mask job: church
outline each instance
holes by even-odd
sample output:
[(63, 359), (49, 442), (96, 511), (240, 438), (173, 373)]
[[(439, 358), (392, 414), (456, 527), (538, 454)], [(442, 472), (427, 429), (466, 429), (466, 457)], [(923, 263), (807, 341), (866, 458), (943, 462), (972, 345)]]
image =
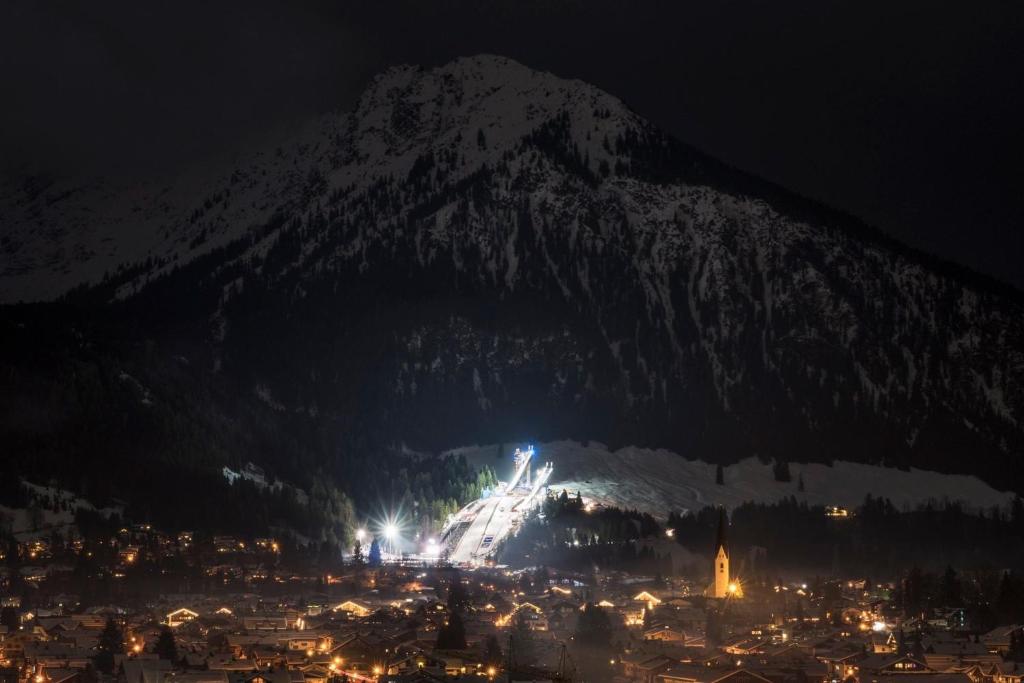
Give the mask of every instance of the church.
[(737, 598), (742, 597), (742, 590), (738, 581), (730, 580), (730, 555), (727, 537), (728, 519), (724, 506), (719, 511), (719, 518), (715, 544), (713, 551), (714, 562), (713, 569), (714, 580), (706, 592), (710, 597), (719, 598)]

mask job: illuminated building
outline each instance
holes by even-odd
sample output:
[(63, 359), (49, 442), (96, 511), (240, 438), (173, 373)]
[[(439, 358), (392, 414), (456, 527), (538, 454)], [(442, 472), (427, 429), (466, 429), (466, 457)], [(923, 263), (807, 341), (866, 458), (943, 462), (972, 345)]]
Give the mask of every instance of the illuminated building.
[(730, 593), (730, 586), (735, 585), (730, 582), (729, 563), (729, 553), (726, 534), (728, 521), (724, 507), (720, 509), (720, 514), (714, 554), (714, 587), (713, 598), (725, 598), (736, 592), (735, 588)]

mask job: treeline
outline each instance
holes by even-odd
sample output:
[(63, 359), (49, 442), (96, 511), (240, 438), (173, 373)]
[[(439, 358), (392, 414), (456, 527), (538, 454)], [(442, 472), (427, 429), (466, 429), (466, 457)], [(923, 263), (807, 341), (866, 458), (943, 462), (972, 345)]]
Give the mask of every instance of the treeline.
[[(734, 509), (730, 517), (729, 539), (735, 565), (756, 569), (816, 568), (845, 574), (896, 575), (912, 566), (940, 569), (946, 566), (985, 569), (1024, 568), (1024, 505), (1018, 497), (1008, 509), (972, 510), (957, 502), (928, 503), (909, 510), (899, 510), (889, 500), (870, 496), (846, 517), (829, 517), (825, 508), (786, 498), (774, 503), (746, 503)], [(679, 543), (694, 552), (710, 554), (717, 528), (718, 514), (716, 508), (706, 507), (696, 512), (670, 513), (667, 524)]]
[(659, 555), (650, 547), (637, 542), (643, 539), (661, 535), (661, 528), (653, 516), (633, 510), (601, 507), (588, 511), (578, 493), (572, 497), (564, 490), (558, 495), (547, 498), (543, 503), (541, 513), (530, 516), (516, 535), (507, 541), (500, 551), (500, 561), (512, 564), (540, 564), (569, 570), (589, 572), (596, 566), (605, 569), (616, 569), (641, 574), (670, 574), (672, 570), (671, 558), (667, 555)]
[(1020, 624), (1024, 619), (1024, 580), (1020, 571), (958, 571), (951, 566), (940, 572), (922, 570), (915, 566), (904, 572), (897, 583), (893, 598), (906, 615), (928, 618), (940, 609), (964, 608), (965, 624), (975, 631), (985, 632), (1001, 624)]
[[(69, 310), (65, 319), (53, 308), (5, 309), (0, 322), (0, 434), (5, 454), (0, 460), (0, 504), (15, 508), (32, 508), (35, 514), (60, 511), (67, 503), (29, 494), (20, 481), (71, 491), (98, 507), (120, 509), (127, 523), (149, 523), (159, 529), (249, 535), (290, 534), (338, 548), (349, 547), (358, 521), (387, 510), (399, 510), (424, 528), (434, 525), (497, 481), (489, 467), (476, 473), (463, 458), (418, 456), (385, 441), (379, 428), (278, 408), (269, 400), (219, 374), (206, 371), (214, 361), (201, 349), (184, 342), (161, 344), (109, 320)], [(229, 483), (222, 469), (243, 470), (252, 461), (265, 473), (265, 484), (241, 478)]]

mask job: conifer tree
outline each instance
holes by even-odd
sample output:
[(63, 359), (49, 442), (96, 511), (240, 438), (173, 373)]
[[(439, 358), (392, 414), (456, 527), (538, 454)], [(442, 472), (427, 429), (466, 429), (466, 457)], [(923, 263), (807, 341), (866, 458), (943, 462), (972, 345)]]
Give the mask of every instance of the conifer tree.
[(484, 662), (491, 666), (500, 667), (503, 660), (503, 652), (495, 634), (490, 634), (486, 637), (483, 658)]
[(124, 654), (124, 642), (122, 630), (117, 622), (109, 617), (99, 637), (97, 647), (97, 654), (94, 659), (97, 670), (106, 674), (114, 674), (114, 665), (115, 655)]
[(465, 649), (466, 645), (465, 628), (458, 610), (451, 612), (445, 625), (440, 629), (436, 645), (436, 649), (447, 650), (452, 650)]
[(154, 652), (162, 659), (175, 663), (178, 659), (178, 655), (175, 637), (173, 633), (169, 627), (164, 626), (159, 635), (154, 648)]
[(382, 560), (382, 555), (380, 545), (377, 539), (375, 537), (371, 544), (368, 556), (368, 565), (371, 567), (380, 567)]
[(582, 644), (594, 647), (604, 648), (610, 646), (612, 631), (610, 620), (604, 609), (592, 603), (588, 603), (578, 617), (575, 639)]

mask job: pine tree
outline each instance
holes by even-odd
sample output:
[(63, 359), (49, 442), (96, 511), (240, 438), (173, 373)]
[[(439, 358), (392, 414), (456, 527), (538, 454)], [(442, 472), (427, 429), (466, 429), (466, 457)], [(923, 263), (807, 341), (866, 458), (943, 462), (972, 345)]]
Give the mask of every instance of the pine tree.
[(437, 649), (446, 650), (458, 650), (466, 648), (465, 628), (458, 610), (450, 613), (447, 623), (439, 630), (436, 646)]
[(485, 663), (491, 666), (500, 667), (503, 661), (503, 653), (496, 635), (490, 633), (485, 640), (483, 659)]
[(382, 562), (382, 555), (380, 545), (377, 539), (373, 538), (368, 555), (368, 565), (371, 567), (379, 567)]
[(788, 482), (792, 481), (788, 463), (789, 462), (776, 458), (773, 468), (774, 479), (779, 482)]
[(588, 603), (578, 617), (575, 639), (582, 644), (598, 648), (605, 648), (610, 646), (612, 632), (610, 619), (604, 609), (592, 603)]
[(0, 625), (7, 627), (8, 636), (19, 629), (20, 623), (20, 617), (16, 609), (10, 606), (5, 606), (0, 611)]
[(114, 663), (115, 655), (124, 654), (124, 643), (123, 634), (119, 625), (112, 618), (108, 618), (104, 628), (100, 634), (97, 646), (97, 654), (94, 658), (96, 669), (103, 673), (110, 674), (114, 673)]
[(1024, 615), (1024, 592), (1016, 575), (1012, 571), (1007, 571), (1002, 575), (995, 604), (995, 611), (1000, 622), (1006, 624), (1019, 623)]
[(525, 615), (522, 610), (517, 612), (513, 621), (512, 632), (510, 638), (510, 647), (514, 658), (511, 664), (514, 669), (520, 669), (535, 663), (535, 646), (529, 624)]
[(799, 492), (803, 492), (805, 491), (805, 487), (804, 480), (801, 472), (798, 476), (798, 487), (797, 487)]
[(178, 655), (176, 643), (174, 635), (169, 627), (164, 626), (159, 635), (154, 648), (154, 652), (162, 659), (175, 663), (178, 659)]
[(961, 584), (956, 572), (952, 566), (947, 566), (942, 578), (941, 591), (943, 605), (947, 607), (956, 607), (961, 606)]
[(364, 565), (364, 560), (362, 548), (362, 545), (359, 539), (356, 539), (353, 548), (353, 563), (358, 567)]
[(716, 467), (715, 482), (718, 485), (724, 485), (724, 467), (719, 463)]
[(450, 584), (447, 601), (447, 605), (450, 612), (455, 612), (467, 606), (470, 602), (468, 594), (461, 580), (460, 576), (456, 574)]

